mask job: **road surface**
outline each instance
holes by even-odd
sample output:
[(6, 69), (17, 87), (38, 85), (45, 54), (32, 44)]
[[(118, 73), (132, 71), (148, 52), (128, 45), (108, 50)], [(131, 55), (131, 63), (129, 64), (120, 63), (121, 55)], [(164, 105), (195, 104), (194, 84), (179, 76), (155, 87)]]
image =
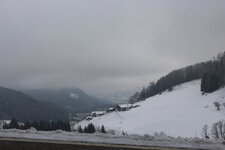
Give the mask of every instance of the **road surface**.
[(199, 149), (194, 149), (180, 148), (176, 148), (156, 147), (140, 146), (130, 145), (125, 145), (105, 144), (99, 144), (80, 142), (63, 141), (49, 140), (42, 140), (32, 139), (12, 138), (0, 138), (0, 150), (201, 150)]

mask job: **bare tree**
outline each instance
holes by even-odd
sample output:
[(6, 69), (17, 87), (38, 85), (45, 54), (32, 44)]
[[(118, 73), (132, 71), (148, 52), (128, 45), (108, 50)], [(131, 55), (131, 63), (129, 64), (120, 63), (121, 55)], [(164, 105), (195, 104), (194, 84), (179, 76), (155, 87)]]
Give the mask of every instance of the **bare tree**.
[(219, 132), (217, 127), (217, 123), (214, 123), (212, 127), (211, 132), (212, 136), (217, 139), (219, 138)]
[(202, 129), (202, 130), (201, 134), (203, 138), (209, 139), (208, 129), (208, 125), (206, 124), (205, 124)]
[(219, 134), (222, 138), (223, 136), (223, 123), (224, 122), (220, 121), (217, 123)]
[(211, 132), (212, 132), (212, 136), (215, 138), (225, 138), (225, 122), (223, 121), (219, 121), (213, 124)]
[(223, 125), (223, 137), (225, 141), (225, 122)]

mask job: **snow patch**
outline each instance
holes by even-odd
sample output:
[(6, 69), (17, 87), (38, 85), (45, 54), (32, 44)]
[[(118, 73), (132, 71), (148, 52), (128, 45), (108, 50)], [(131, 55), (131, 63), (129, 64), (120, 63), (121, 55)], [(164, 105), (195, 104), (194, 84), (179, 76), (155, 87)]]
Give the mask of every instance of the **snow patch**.
[(78, 99), (79, 97), (79, 96), (73, 93), (71, 93), (70, 92), (69, 97), (73, 99)]

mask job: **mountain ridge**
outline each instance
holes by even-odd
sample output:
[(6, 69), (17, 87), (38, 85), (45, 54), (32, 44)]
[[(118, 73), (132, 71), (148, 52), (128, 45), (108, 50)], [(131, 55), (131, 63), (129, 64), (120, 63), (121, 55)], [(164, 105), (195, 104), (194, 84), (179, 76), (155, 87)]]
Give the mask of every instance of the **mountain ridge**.
[(68, 115), (66, 110), (60, 107), (48, 102), (41, 102), (28, 96), (22, 92), (8, 88), (0, 87), (0, 118), (3, 119), (10, 119), (14, 118), (18, 120), (24, 121), (28, 121), (51, 120), (60, 120), (67, 121), (68, 119)]
[(60, 106), (68, 109), (72, 112), (75, 113), (79, 113), (90, 112), (94, 110), (102, 109), (112, 105), (114, 105), (115, 104), (111, 102), (106, 100), (97, 98), (89, 95), (82, 90), (78, 88), (63, 88), (61, 89), (43, 89), (23, 90), (26, 94), (32, 97), (41, 101), (47, 101), (51, 102)]

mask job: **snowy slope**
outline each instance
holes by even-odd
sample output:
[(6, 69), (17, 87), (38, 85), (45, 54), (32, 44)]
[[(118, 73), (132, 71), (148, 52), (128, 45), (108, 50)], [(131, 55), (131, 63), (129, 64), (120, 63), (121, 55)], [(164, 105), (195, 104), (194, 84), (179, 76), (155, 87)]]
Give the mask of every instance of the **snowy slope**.
[(144, 101), (136, 103), (141, 106), (130, 110), (125, 112), (117, 112), (109, 113), (101, 117), (97, 117), (90, 121), (85, 120), (74, 126), (76, 128), (80, 125), (83, 127), (92, 122), (95, 126), (99, 126), (104, 125), (106, 129), (112, 129), (121, 132), (123, 131), (129, 134), (142, 134), (140, 135), (148, 134), (152, 135), (156, 132), (163, 132), (170, 136), (195, 137), (201, 137), (201, 132), (202, 128), (205, 124), (209, 124), (209, 133), (213, 123), (225, 119), (225, 109), (221, 107), (221, 111), (217, 111), (213, 103), (214, 101), (225, 102), (225, 87), (213, 93), (205, 95), (202, 95), (200, 91), (200, 79), (195, 81), (190, 82), (174, 87), (173, 91), (169, 92), (165, 92), (160, 95), (149, 98)]

